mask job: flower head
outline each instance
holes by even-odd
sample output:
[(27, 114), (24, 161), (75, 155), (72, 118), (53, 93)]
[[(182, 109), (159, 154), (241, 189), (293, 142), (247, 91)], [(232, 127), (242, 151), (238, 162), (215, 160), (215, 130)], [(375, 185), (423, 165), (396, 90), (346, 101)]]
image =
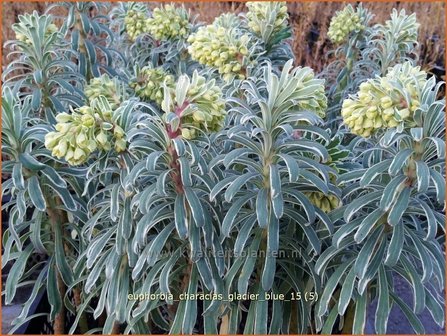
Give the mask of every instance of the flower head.
[[(207, 81), (204, 77), (199, 75), (195, 70), (191, 79), (185, 75), (181, 76), (176, 84), (176, 88), (170, 90), (172, 96), (166, 97), (162, 105), (163, 110), (167, 113), (175, 112), (180, 119), (180, 131), (183, 138), (189, 139), (193, 139), (203, 132), (207, 133), (212, 132), (216, 132), (222, 128), (224, 123), (224, 119), (226, 114), (225, 105), (221, 89), (216, 85), (214, 80)], [(175, 95), (179, 92), (185, 92), (185, 97), (179, 97)]]
[(340, 43), (346, 40), (351, 32), (358, 32), (364, 29), (364, 26), (362, 22), (362, 18), (357, 10), (356, 12), (351, 5), (347, 5), (342, 11), (338, 11), (334, 17), (331, 20), (328, 32), (328, 36), (333, 43)]
[(146, 29), (147, 17), (147, 13), (148, 12), (134, 9), (132, 9), (127, 12), (124, 22), (125, 29), (131, 40), (135, 41), (137, 37), (143, 33), (147, 32)]
[(213, 24), (199, 28), (196, 33), (189, 36), (188, 41), (190, 44), (188, 50), (193, 60), (210, 67), (216, 68), (223, 77), (225, 81), (229, 81), (234, 78), (244, 79), (245, 75), (244, 71), (248, 61), (248, 54), (249, 34), (244, 34), (236, 27), (223, 27), (218, 24), (224, 21), (217, 18)]
[(119, 84), (117, 80), (110, 78), (107, 74), (103, 74), (102, 76), (91, 79), (89, 83), (85, 87), (84, 91), (87, 98), (90, 103), (95, 99), (102, 95), (108, 100), (112, 108), (113, 109), (119, 106), (121, 98), (120, 93)]
[(145, 29), (153, 37), (158, 40), (167, 40), (187, 37), (190, 31), (189, 15), (184, 7), (176, 7), (170, 4), (154, 9), (152, 14), (152, 18), (147, 19)]
[(345, 123), (351, 130), (355, 134), (365, 137), (369, 137), (381, 128), (394, 128), (401, 124), (413, 124), (412, 118), (415, 111), (420, 105), (420, 93), (421, 89), (427, 80), (426, 78), (427, 74), (418, 67), (413, 67), (409, 61), (390, 68), (386, 76), (368, 80), (360, 85), (358, 94), (344, 101), (341, 113)]
[(163, 84), (165, 83), (168, 87), (172, 87), (174, 84), (174, 77), (166, 72), (163, 68), (159, 67), (155, 68), (148, 67), (144, 67), (144, 68), (136, 70), (136, 76), (131, 82), (129, 86), (135, 90), (136, 95), (143, 99), (155, 101), (159, 106), (163, 100), (164, 94)]
[[(56, 132), (50, 132), (45, 135), (45, 147), (52, 151), (52, 155), (60, 159), (63, 158), (71, 165), (79, 165), (84, 163), (95, 150), (100, 150), (109, 151), (113, 143), (117, 152), (125, 150), (127, 144), (125, 138), (125, 132), (120, 126), (113, 122), (111, 113), (108, 113), (112, 108), (105, 97), (101, 95), (97, 98), (91, 99), (91, 106), (86, 105), (74, 110), (71, 114), (65, 113), (61, 113), (55, 117), (58, 122), (55, 126)], [(111, 125), (105, 129), (104, 124)]]

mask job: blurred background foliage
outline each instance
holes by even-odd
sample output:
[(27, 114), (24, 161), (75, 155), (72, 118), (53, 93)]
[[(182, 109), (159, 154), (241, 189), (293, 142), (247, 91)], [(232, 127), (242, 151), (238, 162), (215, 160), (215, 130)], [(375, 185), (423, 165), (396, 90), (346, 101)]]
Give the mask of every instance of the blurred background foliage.
[[(332, 47), (327, 35), (330, 20), (336, 11), (342, 9), (348, 2), (323, 2), (313, 1), (311, 2), (288, 2), (291, 25), (294, 31), (293, 49), (296, 57), (296, 65), (305, 65), (311, 67), (318, 73), (331, 58), (327, 53)], [(372, 11), (375, 15), (371, 23), (383, 22), (389, 18), (389, 14), (393, 8), (404, 9), (409, 13), (416, 13), (418, 22), (421, 24), (419, 32), (420, 64), (424, 65), (424, 70), (437, 75), (441, 79), (445, 80), (445, 3), (441, 1), (392, 1), (388, 2), (365, 2), (364, 7)], [(35, 9), (41, 14), (46, 7), (46, 1), (26, 2), (17, 1), (12, 2), (3, 2), (3, 31), (2, 42), (13, 38), (14, 34), (11, 28), (12, 24), (17, 21), (17, 15), (24, 13), (30, 13)], [(219, 2), (197, 2), (185, 3), (185, 7), (191, 10), (192, 15), (200, 15), (200, 20), (209, 23), (217, 16), (225, 12), (231, 11), (237, 13), (246, 10), (244, 3), (231, 1)], [(1, 64), (5, 65), (8, 61), (4, 52)], [(161, 2), (149, 2), (150, 7), (154, 7)]]

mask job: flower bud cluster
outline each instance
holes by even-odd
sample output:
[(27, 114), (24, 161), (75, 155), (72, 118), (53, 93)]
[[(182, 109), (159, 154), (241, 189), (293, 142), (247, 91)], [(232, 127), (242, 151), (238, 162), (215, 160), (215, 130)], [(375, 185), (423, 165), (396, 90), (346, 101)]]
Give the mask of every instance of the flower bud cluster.
[(147, 33), (147, 13), (142, 11), (138, 11), (134, 9), (132, 9), (127, 12), (124, 22), (126, 32), (129, 36), (132, 41), (135, 41), (137, 37), (143, 33)]
[(351, 32), (359, 32), (365, 28), (362, 23), (362, 19), (359, 14), (355, 11), (351, 5), (347, 5), (342, 11), (338, 11), (334, 17), (331, 20), (328, 32), (327, 34), (330, 40), (334, 43), (340, 43), (346, 40)]
[(282, 30), (287, 27), (288, 14), (287, 11), (287, 2), (274, 2), (256, 1), (254, 2), (247, 2), (248, 11), (246, 15), (248, 22), (248, 26), (251, 31), (257, 35), (261, 35), (261, 33), (266, 26), (271, 24), (273, 27), (271, 34), (274, 34)]
[(323, 212), (328, 213), (337, 208), (340, 207), (340, 203), (341, 203), (338, 197), (334, 195), (325, 195), (321, 192), (316, 191), (314, 192), (304, 192), (304, 193), (312, 204), (321, 209)]
[(137, 96), (145, 100), (149, 100), (154, 101), (160, 106), (164, 98), (164, 94), (163, 83), (164, 83), (169, 87), (173, 87), (174, 83), (174, 77), (166, 72), (163, 68), (159, 67), (155, 68), (145, 67), (141, 69), (137, 69), (136, 78), (129, 83), (130, 87), (134, 89)]
[[(90, 106), (83, 106), (77, 109), (70, 114), (66, 113), (61, 113), (56, 116), (57, 123), (55, 126), (56, 131), (47, 133), (45, 137), (45, 144), (46, 148), (52, 151), (52, 155), (60, 159), (63, 158), (71, 165), (79, 165), (84, 163), (95, 150), (110, 151), (113, 143), (114, 149), (118, 152), (123, 152), (126, 148), (126, 143), (124, 130), (112, 120), (112, 109), (105, 99), (100, 104), (98, 99), (94, 99)], [(106, 109), (101, 108), (106, 107)]]
[(189, 36), (188, 41), (190, 44), (188, 51), (192, 59), (204, 65), (218, 69), (218, 71), (222, 76), (225, 81), (229, 81), (234, 78), (245, 79), (245, 68), (248, 62), (247, 56), (249, 52), (248, 48), (249, 38), (248, 34), (241, 34), (239, 29), (235, 28), (219, 26), (219, 17), (213, 24), (199, 28), (196, 33)]
[(89, 103), (100, 96), (104, 96), (108, 101), (113, 109), (117, 108), (121, 104), (121, 99), (119, 85), (118, 80), (110, 78), (107, 74), (103, 74), (102, 76), (91, 79), (89, 83), (85, 86), (84, 91)]
[[(187, 79), (186, 81), (181, 77), (176, 85), (176, 89), (171, 90), (171, 99), (164, 101), (162, 107), (165, 112), (174, 111), (180, 117), (180, 124), (179, 129), (183, 138), (188, 139), (193, 139), (197, 137), (200, 132), (210, 133), (219, 131), (223, 126), (226, 113), (225, 106), (225, 101), (223, 97), (221, 89), (215, 84), (215, 80), (207, 81), (205, 77), (201, 76), (195, 71), (191, 80)], [(186, 92), (184, 99), (180, 103), (181, 106), (173, 106), (173, 104), (178, 104), (176, 94), (179, 92)], [(171, 106), (167, 106), (169, 103)]]
[(414, 112), (420, 105), (420, 91), (426, 80), (427, 74), (418, 67), (414, 67), (408, 62), (397, 65), (390, 69), (386, 76), (368, 80), (360, 85), (359, 92), (354, 96), (344, 101), (341, 113), (345, 123), (351, 130), (355, 134), (365, 137), (369, 137), (377, 130), (383, 128), (393, 128), (404, 122), (411, 123)]
[(146, 31), (157, 40), (166, 40), (180, 38), (186, 38), (190, 32), (189, 15), (184, 7), (176, 7), (168, 4), (162, 7), (153, 9), (152, 18), (149, 18), (146, 23)]

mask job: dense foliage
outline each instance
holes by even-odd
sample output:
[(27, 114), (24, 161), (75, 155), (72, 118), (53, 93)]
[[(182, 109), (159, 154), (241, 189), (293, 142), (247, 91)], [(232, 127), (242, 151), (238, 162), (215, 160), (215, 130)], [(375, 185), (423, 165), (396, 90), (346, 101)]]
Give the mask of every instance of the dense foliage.
[[(348, 6), (334, 16), (327, 36), (334, 44), (335, 60), (320, 74), (293, 64), (286, 2), (248, 2), (246, 15), (224, 14), (205, 26), (179, 5), (164, 5), (151, 10), (143, 3), (121, 3), (67, 2), (50, 6), (46, 14), (24, 14), (13, 27), (17, 40), (7, 42), (12, 60), (3, 73), (2, 105), (3, 207), (9, 218), (8, 229), (3, 233), (3, 266), (12, 264), (3, 292), (7, 305), (22, 286), (32, 286), (32, 292), (15, 324), (16, 328), (33, 318), (29, 309), (40, 293), (44, 291), (52, 310), (47, 313), (56, 333), (164, 333), (251, 334), (364, 332), (369, 303), (377, 301), (373, 328), (384, 335), (392, 305), (399, 306), (416, 332), (425, 332), (417, 314), (427, 308), (441, 327), (444, 323), (444, 301), (439, 294), (445, 286), (445, 102), (438, 93), (443, 84), (420, 69), (415, 52), (418, 26), (415, 15), (394, 11), (386, 24), (369, 25), (372, 14), (362, 7)], [(410, 283), (414, 299), (411, 307), (395, 293), (396, 276)], [(45, 257), (30, 269), (27, 263), (35, 253)], [(62, 24), (52, 14), (55, 9), (68, 13)], [(64, 327), (67, 311), (73, 316), (69, 330)]]

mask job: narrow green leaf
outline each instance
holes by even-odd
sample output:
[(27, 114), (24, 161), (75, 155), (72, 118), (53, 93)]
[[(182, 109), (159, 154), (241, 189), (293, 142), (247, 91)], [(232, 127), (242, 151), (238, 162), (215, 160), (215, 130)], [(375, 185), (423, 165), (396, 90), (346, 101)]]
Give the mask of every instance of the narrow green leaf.
[(17, 288), (17, 284), (18, 284), (25, 270), (26, 264), (29, 258), (33, 251), (33, 246), (30, 244), (20, 253), (18, 258), (14, 263), (9, 272), (6, 280), (5, 291), (5, 304), (11, 304), (12, 300), (13, 300), (16, 293)]
[(133, 227), (132, 213), (131, 208), (131, 198), (127, 197), (124, 201), (123, 209), (120, 217), (120, 221), (119, 225), (120, 229), (120, 233), (125, 240), (129, 239), (131, 235)]
[(255, 301), (256, 309), (255, 317), (254, 322), (254, 334), (263, 335), (267, 334), (268, 330), (267, 328), (268, 316), (268, 301), (264, 299), (265, 295), (265, 293), (261, 286), (259, 286), (259, 290), (258, 292), (259, 296), (259, 300)]
[(187, 187), (191, 187), (192, 186), (191, 169), (190, 164), (186, 158), (184, 157), (180, 157), (178, 160), (178, 161), (180, 165), (180, 173), (183, 185)]
[(383, 210), (387, 211), (388, 210), (390, 209), (393, 204), (396, 200), (398, 196), (403, 189), (404, 184), (407, 178), (403, 175), (399, 175), (391, 180), (387, 185), (383, 191), (383, 194), (381, 198), (379, 207)]
[(53, 258), (51, 258), (49, 262), (48, 276), (47, 279), (47, 293), (48, 301), (51, 307), (50, 318), (53, 322), (57, 314), (61, 310), (62, 304), (61, 295), (58, 288), (57, 277), (57, 269)]
[(389, 295), (388, 282), (386, 276), (384, 267), (380, 265), (378, 272), (379, 276), (378, 281), (378, 302), (376, 310), (375, 319), (375, 329), (378, 334), (386, 334), (386, 330), (391, 306), (390, 308)]
[(396, 226), (400, 221), (403, 215), (407, 209), (408, 207), (411, 192), (411, 188), (405, 187), (399, 195), (396, 200), (396, 201), (392, 206), (389, 212), (387, 220), (390, 225), (392, 226)]
[(44, 196), (40, 187), (40, 185), (38, 179), (36, 175), (32, 175), (28, 180), (28, 193), (32, 202), (37, 209), (41, 211), (45, 211), (46, 207), (46, 204)]
[(388, 170), (390, 175), (397, 175), (401, 170), (404, 166), (408, 159), (413, 153), (413, 149), (402, 149), (397, 153), (392, 161), (391, 165), (389, 165), (389, 169)]
[(259, 248), (261, 237), (259, 230), (249, 247), (247, 255), (238, 280), (238, 291), (241, 295), (247, 293), (248, 283), (249, 285), (249, 280), (253, 272), (257, 259), (256, 254)]
[(184, 189), (186, 198), (190, 207), (192, 215), (195, 221), (195, 223), (198, 227), (202, 227), (205, 225), (205, 221), (204, 210), (199, 199), (194, 191), (191, 187), (185, 187)]
[(281, 180), (279, 170), (277, 165), (273, 164), (272, 164), (270, 165), (269, 166), (269, 173), (270, 181), (269, 179), (270, 185), (270, 194), (272, 199), (277, 197), (280, 195), (281, 191)]
[(119, 195), (120, 197), (120, 193), (119, 193), (121, 186), (119, 183), (117, 183), (113, 185), (111, 193), (110, 202), (110, 216), (113, 222), (117, 222), (116, 221), (118, 217), (119, 208), (120, 200)]
[(63, 238), (63, 231), (62, 224), (58, 225), (55, 225), (54, 230), (55, 228), (55, 255), (56, 265), (59, 271), (64, 282), (68, 286), (72, 285), (73, 280), (73, 274), (71, 269), (68, 263), (67, 257), (65, 254)]
[(229, 235), (233, 227), (236, 216), (238, 215), (243, 205), (247, 203), (250, 199), (254, 197), (254, 195), (250, 193), (247, 193), (239, 198), (238, 200), (234, 202), (227, 212), (227, 213), (222, 223), (222, 234), (227, 237), (229, 237)]
[(291, 156), (287, 154), (281, 153), (282, 154), (277, 154), (286, 164), (288, 171), (289, 175), (289, 179), (290, 183), (298, 181), (300, 172), (300, 169), (298, 164), (296, 160)]
[(394, 266), (398, 262), (403, 246), (405, 238), (404, 235), (404, 227), (403, 223), (399, 223), (393, 227), (392, 237), (389, 244), (385, 261), (385, 265), (390, 266)]
[(24, 178), (22, 172), (22, 164), (20, 163), (15, 163), (13, 167), (12, 176), (13, 183), (16, 188), (20, 190), (26, 189), (25, 188), (25, 183)]
[(352, 296), (353, 290), (355, 283), (356, 276), (354, 267), (352, 267), (346, 277), (343, 283), (338, 302), (338, 311), (339, 315), (344, 315)]
[(373, 182), (375, 178), (384, 172), (389, 167), (391, 160), (392, 159), (389, 159), (382, 161), (372, 166), (365, 171), (364, 174), (360, 180), (360, 187), (364, 187), (368, 185), (372, 182)]
[(385, 212), (380, 209), (376, 209), (363, 219), (363, 220), (359, 226), (356, 233), (355, 232), (354, 238), (357, 243), (361, 243), (370, 233), (372, 231), (376, 224), (382, 217), (384, 213)]
[(438, 203), (443, 204), (445, 203), (445, 178), (438, 172), (431, 168), (430, 173), (430, 174), (436, 190), (437, 199)]
[(256, 172), (249, 172), (238, 177), (229, 185), (225, 193), (225, 201), (230, 203), (234, 196), (237, 192), (241, 191), (241, 188), (252, 179), (260, 175)]
[(367, 296), (366, 292), (364, 294), (358, 297), (356, 304), (354, 317), (354, 321), (352, 331), (353, 334), (360, 334), (360, 335), (364, 334), (364, 332), (366, 321)]
[(370, 261), (373, 255), (373, 251), (375, 246), (379, 243), (382, 238), (381, 236), (384, 229), (383, 226), (378, 226), (368, 238), (366, 242), (361, 249), (359, 253), (354, 266), (358, 277), (360, 279), (364, 278), (366, 272), (367, 272)]
[(34, 157), (27, 153), (20, 153), (19, 155), (19, 159), (25, 168), (35, 171), (38, 171), (43, 169), (47, 166), (46, 165), (40, 162), (34, 158)]
[(177, 194), (175, 202), (174, 211), (175, 224), (177, 232), (180, 238), (185, 239), (188, 235), (188, 219), (187, 215), (184, 200), (185, 202), (185, 198), (183, 194)]
[(268, 194), (268, 190), (266, 189), (260, 189), (258, 192), (256, 200), (256, 213), (258, 224), (261, 228), (266, 228), (268, 224), (269, 217), (269, 211), (268, 207), (269, 203)]
[(417, 161), (416, 164), (417, 183), (418, 189), (419, 192), (424, 193), (427, 191), (430, 183), (430, 170), (428, 166), (425, 162), (421, 161)]
[[(183, 319), (182, 330), (183, 334), (193, 334), (193, 329), (197, 319), (197, 300), (186, 300), (185, 309), (183, 315)], [(188, 286), (187, 293), (194, 296), (197, 292), (197, 281), (198, 281), (197, 277), (198, 273), (196, 267), (193, 266), (191, 272)]]
[(327, 281), (325, 285), (324, 290), (322, 294), (319, 299), (318, 310), (317, 312), (318, 316), (323, 316), (328, 309), (329, 303), (332, 297), (335, 290), (346, 271), (351, 265), (355, 261), (352, 259), (337, 267), (337, 268)]
[(374, 201), (377, 201), (383, 193), (383, 191), (377, 191), (373, 192), (370, 192), (353, 200), (346, 208), (344, 214), (344, 218), (346, 222), (350, 222), (352, 216), (365, 206)]

